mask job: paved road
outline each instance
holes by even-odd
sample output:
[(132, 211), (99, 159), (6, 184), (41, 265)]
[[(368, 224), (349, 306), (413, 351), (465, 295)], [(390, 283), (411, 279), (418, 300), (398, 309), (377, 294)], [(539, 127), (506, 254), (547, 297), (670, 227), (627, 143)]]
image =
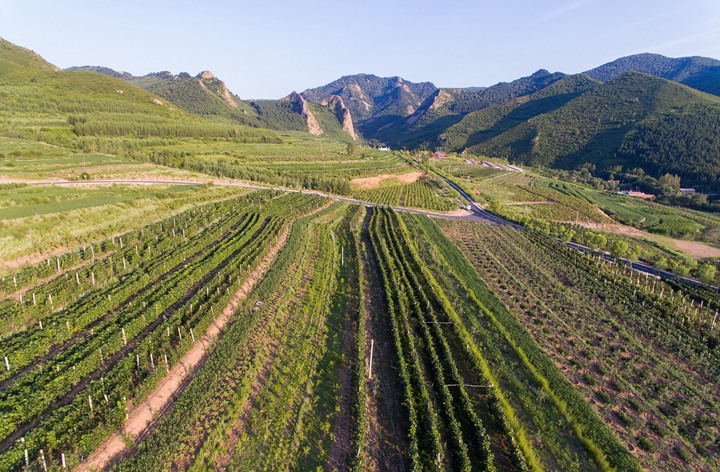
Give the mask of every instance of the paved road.
[(642, 262), (629, 260), (624, 258), (616, 258), (608, 254), (574, 242), (567, 242), (567, 246), (585, 253), (592, 253), (610, 261), (615, 261), (618, 259), (622, 263), (629, 266), (638, 271), (644, 273), (658, 277), (662, 279), (669, 280), (689, 285), (706, 288), (718, 292), (720, 288), (689, 277), (680, 276), (669, 271), (663, 270), (648, 264)]
[[(23, 182), (29, 185), (110, 185), (116, 184), (121, 185), (202, 185), (207, 182), (184, 180), (126, 180), (51, 181), (33, 181)], [(311, 194), (353, 204), (361, 204), (369, 207), (378, 206), (379, 204), (346, 197), (326, 194), (322, 192), (312, 190), (260, 185), (238, 182), (217, 181), (211, 183), (217, 186), (234, 187), (254, 189), (274, 190), (295, 193)], [(455, 219), (462, 219), (489, 222), (495, 224), (500, 224), (488, 218), (489, 214), (479, 209), (483, 213), (473, 212), (466, 214), (452, 214), (398, 206), (391, 206), (393, 210), (410, 213), (428, 215), (426, 216)], [(499, 218), (494, 217), (497, 221)]]
[(441, 175), (436, 174), (454, 189), (467, 201), (470, 208), (473, 213), (477, 218), (490, 224), (503, 225), (509, 225), (521, 231), (524, 230), (524, 227), (504, 219), (488, 212), (478, 205), (468, 194), (452, 181)]
[[(665, 279), (694, 286), (702, 287), (719, 292), (720, 288), (707, 284), (692, 278), (680, 276), (671, 272), (657, 268), (651, 265), (642, 262), (619, 258), (621, 262), (640, 272), (645, 273)], [(461, 194), (469, 203), (476, 215), (489, 219), (496, 224), (501, 224), (510, 225), (522, 231), (524, 227), (508, 221), (487, 212), (481, 208), (459, 187), (455, 183), (441, 175), (439, 176)], [(586, 246), (572, 242), (567, 242), (567, 246), (583, 252), (588, 252), (599, 255), (605, 259), (615, 261), (615, 257), (601, 251), (596, 251)]]

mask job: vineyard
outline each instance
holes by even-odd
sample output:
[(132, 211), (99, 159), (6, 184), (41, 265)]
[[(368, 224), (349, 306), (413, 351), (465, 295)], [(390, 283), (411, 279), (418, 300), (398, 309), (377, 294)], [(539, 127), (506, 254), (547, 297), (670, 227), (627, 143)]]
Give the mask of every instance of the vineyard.
[[(527, 85), (498, 84), (508, 92), (445, 90), (408, 82), (365, 75), (366, 86), (348, 84), (308, 90), (279, 101), (242, 101), (207, 71), (196, 77), (159, 72), (140, 79), (161, 82), (165, 91), (184, 80), (179, 104), (109, 75), (58, 69), (35, 53), (0, 40), (0, 471), (64, 472), (219, 471), (455, 472), (720, 471), (720, 268), (720, 220), (703, 195), (677, 195), (662, 205), (615, 194), (618, 182), (593, 177), (589, 166), (569, 172), (515, 167), (499, 159), (434, 152), (437, 142), (418, 143), (424, 150), (392, 150), (366, 133), (373, 128), (410, 131), (430, 119), (451, 124), (467, 95), (506, 96), (520, 106), (543, 70), (526, 79)], [(680, 177), (667, 175), (653, 180), (678, 189)], [(707, 213), (668, 206), (683, 201)], [(549, 137), (537, 135), (531, 146), (541, 149)]]
[[(68, 272), (22, 296), (4, 311), (3, 352), (8, 369), (3, 374), (1, 399), (4, 412), (0, 428), (3, 469), (21, 465), (25, 449), (34, 450), (41, 444), (48, 461), (59, 451), (70, 464), (88, 455), (106, 434), (121, 424), (129, 407), (147, 394), (165, 373), (208, 327), (227, 304), (233, 293), (229, 290), (245, 277), (260, 260), (292, 214), (312, 209), (318, 199), (296, 196), (277, 197), (268, 193), (252, 195), (253, 202), (243, 198), (192, 210), (152, 226), (141, 228), (130, 238), (116, 240), (119, 246), (112, 255), (77, 271)], [(255, 211), (246, 211), (250, 203), (256, 205)], [(44, 390), (36, 391), (37, 385), (48, 385)]]
[(695, 291), (642, 276), (622, 266), (580, 254), (537, 234), (475, 224), (442, 223), (443, 229), (466, 255), (483, 278), (563, 372), (646, 469), (687, 468), (687, 463), (702, 464), (701, 470), (718, 468), (720, 420), (718, 416), (718, 344), (720, 332), (715, 324), (719, 307), (716, 293)]
[(426, 176), (416, 181), (408, 184), (399, 184), (382, 185), (377, 188), (369, 190), (358, 190), (353, 192), (353, 196), (361, 200), (391, 206), (401, 206), (413, 208), (419, 208), (440, 211), (449, 211), (457, 209), (459, 205), (458, 195), (453, 191), (443, 186), (438, 180)]
[(268, 470), (624, 470), (652, 469), (700, 463), (709, 470), (717, 466), (717, 385), (719, 350), (714, 315), (720, 307), (718, 294), (642, 278), (628, 269), (577, 253), (538, 233), (458, 220), (443, 220), (332, 201), (318, 196), (262, 190), (221, 198), (42, 261), (3, 278), (0, 284), (3, 369), (0, 373), (0, 467), (4, 470)]

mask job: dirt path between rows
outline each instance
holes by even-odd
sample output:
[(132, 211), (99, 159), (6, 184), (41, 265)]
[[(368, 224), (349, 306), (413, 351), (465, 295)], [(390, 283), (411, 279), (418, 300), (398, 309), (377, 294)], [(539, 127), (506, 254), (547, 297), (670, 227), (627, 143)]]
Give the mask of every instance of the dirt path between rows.
[(369, 236), (369, 223), (371, 216), (370, 211), (362, 225), (361, 240), (365, 257), (363, 267), (367, 283), (362, 296), (366, 315), (365, 349), (369, 354), (371, 347), (371, 340), (374, 341), (373, 376), (366, 385), (368, 423), (367, 436), (361, 452), (366, 459), (365, 470), (376, 472), (399, 472), (407, 470), (405, 465), (410, 463), (407, 454), (409, 447), (406, 433), (409, 429), (402, 397), (402, 387), (393, 353), (390, 322), (387, 312), (387, 301), (383, 290), (379, 264)]
[[(74, 470), (78, 472), (101, 470), (117, 455), (127, 449), (126, 438), (134, 440), (156, 420), (154, 413), (164, 411), (187, 379), (201, 362), (223, 327), (230, 321), (237, 306), (250, 292), (266, 273), (287, 240), (292, 223), (287, 223), (277, 241), (260, 263), (250, 274), (222, 312), (210, 326), (206, 332), (182, 357), (179, 361), (160, 382), (155, 389), (148, 397), (129, 412), (127, 420), (121, 428), (121, 432), (116, 431), (91, 454), (86, 461), (77, 466)], [(327, 203), (303, 216), (309, 216), (323, 210), (333, 202)]]
[[(353, 381), (353, 366), (357, 360), (356, 339), (356, 334), (358, 326), (359, 303), (363, 303), (360, 291), (358, 275), (354, 270), (348, 270), (347, 277), (348, 281), (347, 310), (343, 332), (342, 359), (338, 375), (339, 396), (337, 405), (339, 409), (336, 414), (332, 434), (333, 440), (326, 469), (341, 472), (348, 471), (347, 459), (350, 452), (352, 420), (351, 412), (351, 405)], [(353, 258), (357, 256), (356, 252), (348, 251), (348, 262), (351, 266)]]

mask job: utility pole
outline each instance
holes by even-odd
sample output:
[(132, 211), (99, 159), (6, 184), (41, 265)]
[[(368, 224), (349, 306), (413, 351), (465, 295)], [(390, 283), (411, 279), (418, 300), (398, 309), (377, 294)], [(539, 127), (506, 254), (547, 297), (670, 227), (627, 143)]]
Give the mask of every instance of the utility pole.
[(374, 341), (375, 340), (371, 339), (370, 359), (369, 368), (369, 373), (368, 378), (371, 379), (372, 379), (372, 369), (373, 355), (374, 345)]

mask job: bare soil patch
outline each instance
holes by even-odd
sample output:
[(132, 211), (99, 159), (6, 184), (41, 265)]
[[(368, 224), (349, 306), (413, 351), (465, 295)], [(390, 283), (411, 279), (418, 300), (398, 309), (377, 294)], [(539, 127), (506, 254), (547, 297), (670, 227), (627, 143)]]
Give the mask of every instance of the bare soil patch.
[(380, 186), (381, 182), (387, 179), (396, 179), (405, 184), (413, 183), (425, 174), (416, 170), (416, 172), (401, 174), (384, 174), (373, 177), (352, 179), (349, 183), (358, 189), (365, 190), (375, 188)]
[(691, 257), (699, 259), (706, 258), (720, 258), (720, 249), (703, 243), (691, 241), (679, 240), (674, 240), (677, 249)]
[(617, 223), (604, 223), (582, 222), (578, 222), (578, 225), (591, 229), (609, 232), (617, 234), (620, 234), (632, 237), (640, 237), (650, 235), (647, 232), (628, 226)]
[[(697, 259), (708, 258), (715, 258), (720, 257), (720, 249), (701, 242), (674, 239), (669, 237), (656, 235), (628, 226), (620, 224), (606, 224), (586, 222), (578, 222), (582, 226), (591, 229), (604, 231), (631, 237), (641, 237), (654, 240), (661, 238), (675, 246), (674, 248), (690, 257)], [(663, 243), (663, 241), (658, 242)]]

